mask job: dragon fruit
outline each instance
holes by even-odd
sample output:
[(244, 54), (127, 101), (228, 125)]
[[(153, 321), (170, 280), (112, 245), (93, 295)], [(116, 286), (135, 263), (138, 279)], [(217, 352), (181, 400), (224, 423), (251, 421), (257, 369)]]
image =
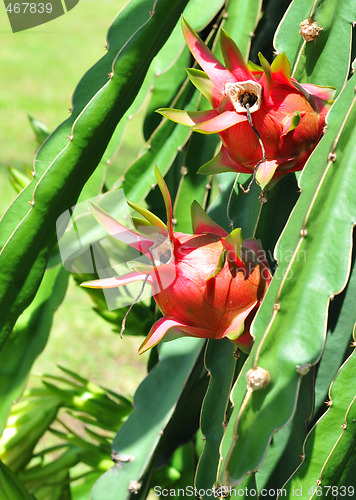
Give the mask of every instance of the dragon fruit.
[(185, 125), (191, 126), (192, 130), (206, 134), (219, 133), (222, 143), (221, 150), (213, 159), (199, 169), (199, 173), (212, 174), (230, 171), (252, 173), (263, 190), (270, 182), (269, 188), (286, 173), (301, 170), (323, 134), (325, 119), (335, 89), (308, 84), (300, 84), (291, 77), (291, 67), (285, 53), (279, 54), (271, 64), (259, 53), (261, 67), (249, 62), (248, 66), (237, 46), (223, 29), (219, 40), (226, 67), (219, 61), (183, 18), (183, 33), (187, 44), (193, 56), (204, 71), (197, 69), (187, 69), (190, 80), (209, 101), (213, 109), (206, 111), (186, 111), (167, 108), (156, 110), (167, 118)]
[(82, 286), (97, 288), (114, 288), (137, 281), (147, 281), (152, 287), (153, 297), (163, 316), (153, 326), (139, 349), (140, 354), (153, 347), (164, 337), (190, 336), (211, 339), (228, 338), (244, 351), (249, 351), (253, 342), (250, 330), (252, 320), (264, 296), (271, 278), (269, 267), (259, 241), (252, 239), (242, 240), (241, 229), (235, 229), (229, 234), (209, 217), (197, 202), (193, 202), (191, 209), (192, 217), (193, 235), (173, 231), (171, 198), (167, 187), (157, 167), (156, 178), (164, 199), (167, 215), (167, 225), (148, 210), (129, 202), (130, 206), (146, 219), (145, 223), (138, 224), (141, 234), (126, 228), (99, 207), (93, 206), (93, 215), (110, 235), (138, 250), (149, 259), (149, 264), (142, 264), (126, 275), (85, 282)]

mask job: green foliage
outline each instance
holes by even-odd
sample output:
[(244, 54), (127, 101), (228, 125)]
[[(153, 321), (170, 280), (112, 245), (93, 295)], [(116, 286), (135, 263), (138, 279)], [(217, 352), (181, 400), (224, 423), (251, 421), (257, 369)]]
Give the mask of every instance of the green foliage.
[[(66, 209), (74, 205), (84, 185), (99, 162), (118, 122), (130, 105), (139, 89), (151, 61), (168, 37), (187, 0), (172, 3), (167, 0), (158, 3), (153, 16), (150, 12), (151, 2), (146, 0), (126, 9), (134, 20), (134, 25), (127, 23), (124, 14), (113, 24), (108, 35), (108, 53), (86, 74), (73, 97), (72, 116), (55, 131), (40, 150), (35, 161), (35, 172), (33, 180), (14, 202), (3, 216), (0, 239), (1, 255), (0, 296), (1, 308), (4, 312), (1, 319), (0, 346), (3, 346), (19, 314), (29, 305), (37, 290), (56, 237), (55, 222)], [(16, 289), (11, 285), (16, 282)]]
[(34, 361), (46, 344), (51, 327), (54, 312), (61, 302), (66, 290), (68, 279), (68, 273), (60, 264), (55, 267), (47, 270), (34, 300), (18, 320), (11, 336), (0, 355), (0, 396), (1, 400), (0, 415), (0, 426), (2, 430), (5, 425), (12, 403), (18, 399), (26, 383), (27, 377)]
[[(355, 346), (353, 351), (340, 368), (330, 387), (327, 410), (324, 414), (315, 424), (306, 438), (303, 448), (303, 461), (286, 485), (288, 491), (310, 485), (315, 485), (315, 493), (310, 498), (318, 496), (317, 486), (326, 496), (328, 486), (342, 487), (355, 457), (355, 444), (356, 440), (355, 425), (356, 410), (355, 399), (355, 392), (352, 382), (355, 372)], [(351, 491), (346, 489), (349, 496)]]
[[(213, 486), (212, 479), (216, 477), (219, 463), (219, 452), (220, 444), (224, 434), (224, 427), (222, 423), (226, 424), (229, 416), (230, 408), (230, 395), (233, 379), (236, 372), (236, 361), (233, 355), (234, 346), (226, 340), (220, 341), (209, 340), (205, 355), (205, 364), (210, 377), (209, 385), (202, 409), (200, 427), (204, 443), (197, 471), (196, 480), (196, 485), (198, 489), (207, 490)], [(221, 363), (221, 359), (226, 359), (225, 364)], [(242, 362), (246, 359), (242, 354)], [(242, 366), (241, 360), (237, 363)]]
[[(297, 487), (303, 491), (302, 499), (320, 496), (316, 487), (349, 485), (355, 467), (354, 390), (355, 356), (348, 346), (356, 319), (354, 303), (356, 285), (353, 244), (356, 205), (353, 186), (355, 171), (355, 76), (350, 73), (353, 16), (356, 0), (230, 1), (179, 0), (132, 0), (114, 21), (108, 33), (108, 53), (84, 75), (74, 93), (72, 115), (45, 140), (47, 132), (36, 120), (30, 121), (41, 146), (36, 158), (33, 180), (12, 169), (12, 181), (20, 193), (1, 221), (0, 286), (1, 322), (0, 347), (0, 421), (5, 430), (0, 442), (0, 484), (5, 498), (22, 498), (83, 500), (145, 499), (156, 485), (175, 496), (179, 488), (196, 487), (204, 500), (224, 486), (229, 497), (256, 498), (264, 490), (286, 489), (285, 498), (292, 498)], [(195, 198), (223, 228), (241, 227), (245, 238), (259, 237), (275, 275), (251, 329), (256, 340), (250, 355), (235, 352), (231, 341), (180, 338), (153, 348), (148, 365), (148, 375), (138, 388), (133, 403), (111, 390), (101, 388), (74, 372), (63, 368), (65, 376), (45, 375), (41, 387), (25, 391), (21, 400), (11, 407), (20, 396), (34, 360), (46, 344), (55, 310), (61, 305), (69, 274), (60, 267), (56, 238), (56, 220), (78, 200), (82, 201), (120, 187), (131, 202), (144, 204), (165, 221), (165, 208), (156, 186), (155, 164), (166, 179), (172, 197), (175, 231), (191, 232), (190, 205)], [(260, 199), (260, 190), (255, 183), (246, 194), (251, 175), (226, 173), (211, 177), (197, 175), (198, 168), (214, 156), (218, 143), (217, 136), (192, 134), (188, 127), (167, 121), (153, 111), (160, 106), (203, 111), (207, 105), (187, 79), (184, 68), (192, 64), (181, 34), (179, 18), (184, 9), (184, 16), (221, 58), (217, 40), (221, 27), (229, 33), (246, 57), (264, 48), (272, 52), (271, 41), (277, 18), (282, 18), (273, 40), (277, 53), (286, 52), (297, 81), (336, 87), (338, 95), (328, 114), (325, 134), (309, 159), (301, 175), (288, 174)], [(101, 290), (85, 290), (97, 313), (118, 332), (126, 319), (126, 334), (145, 335), (158, 315), (149, 299), (120, 311), (108, 311)], [(116, 150), (130, 117), (145, 103), (143, 126), (146, 145), (131, 165), (121, 165), (113, 186), (105, 177), (105, 165)], [(315, 40), (307, 43), (299, 33), (299, 24), (306, 19), (315, 20), (321, 29)], [(253, 390), (250, 377), (263, 368), (267, 383), (260, 390)], [(89, 219), (86, 245), (95, 242), (98, 233)], [(41, 448), (37, 440), (50, 434), (56, 445)], [(118, 204), (113, 215), (121, 220), (127, 215), (126, 205)], [(74, 274), (77, 284), (91, 278), (84, 269)], [(297, 128), (301, 115), (296, 109), (291, 127)], [(324, 405), (329, 391), (330, 408)]]
[[(165, 435), (173, 431), (176, 435), (185, 431), (183, 418), (176, 420), (176, 426), (169, 430), (168, 425), (175, 412), (179, 411), (179, 400), (184, 397), (185, 390), (193, 391), (188, 381), (192, 377), (196, 381), (202, 370), (202, 366), (195, 368), (203, 343), (202, 339), (181, 339), (163, 346), (160, 352), (160, 360), (152, 370), (136, 392), (134, 403), (135, 409), (131, 417), (123, 426), (117, 435), (113, 443), (113, 450), (116, 466), (106, 473), (96, 484), (92, 493), (93, 499), (105, 497), (107, 500), (127, 497), (127, 492), (135, 488), (144, 492), (148, 489), (147, 476), (154, 454), (156, 462), (160, 456), (171, 443)], [(187, 414), (187, 409), (184, 404), (183, 410)], [(132, 440), (132, 436), (136, 436), (140, 438)]]
[[(286, 52), (293, 68), (293, 75), (297, 81), (335, 87), (340, 92), (349, 74), (351, 37), (354, 18), (355, 4), (351, 1), (343, 0), (336, 2), (332, 0), (321, 1), (307, 0), (295, 0), (290, 6), (275, 36), (275, 47), (279, 53)], [(311, 43), (303, 40), (299, 33), (299, 27), (296, 19), (301, 22), (310, 17), (315, 21), (322, 30), (316, 40)]]
[(37, 144), (40, 147), (50, 134), (50, 132), (44, 123), (43, 123), (37, 119), (31, 116), (29, 116), (29, 121), (32, 129), (35, 135)]
[[(273, 433), (288, 422), (294, 412), (301, 378), (320, 359), (325, 340), (325, 325), (330, 297), (345, 287), (350, 272), (352, 227), (356, 216), (356, 206), (352, 199), (351, 179), (353, 175), (355, 134), (353, 125), (356, 110), (353, 78), (338, 99), (328, 116), (328, 132), (315, 150), (303, 172), (300, 182), (302, 193), (276, 249), (278, 265), (274, 278), (254, 325), (256, 342), (244, 369), (244, 375), (251, 369), (260, 366), (269, 372), (272, 381), (266, 388), (254, 393), (246, 388), (245, 377), (243, 384), (235, 386), (233, 393), (235, 408), (225, 436), (223, 449), (226, 457), (223, 462), (221, 482), (238, 480), (247, 473), (259, 468)], [(332, 238), (332, 234), (337, 234), (342, 251)], [(237, 432), (239, 437), (238, 442), (229, 450)], [(342, 160), (343, 169), (334, 169), (335, 165)], [(314, 285), (307, 289), (304, 284), (310, 280)], [(253, 411), (257, 404), (259, 411)]]
[(16, 476), (12, 470), (10, 469), (0, 461), (0, 486), (1, 498), (4, 500), (31, 500), (32, 497), (21, 483)]
[[(0, 456), (2, 461), (16, 473), (18, 478), (37, 499), (62, 499), (64, 494), (70, 495), (68, 476), (71, 469), (79, 464), (86, 467), (84, 474), (85, 481), (81, 483), (82, 489), (87, 482), (91, 488), (99, 473), (107, 471), (112, 465), (110, 443), (114, 436), (116, 430), (120, 427), (132, 410), (132, 402), (110, 390), (102, 388), (66, 368), (60, 368), (67, 377), (48, 375), (42, 376), (42, 385), (25, 391), (20, 401), (12, 406), (10, 415), (0, 441)], [(50, 440), (50, 433), (55, 441), (50, 447), (40, 446), (38, 442), (41, 437), (44, 443)], [(73, 429), (71, 422), (77, 422)], [(78, 481), (74, 481), (79, 491)], [(79, 478), (84, 473), (82, 469)]]

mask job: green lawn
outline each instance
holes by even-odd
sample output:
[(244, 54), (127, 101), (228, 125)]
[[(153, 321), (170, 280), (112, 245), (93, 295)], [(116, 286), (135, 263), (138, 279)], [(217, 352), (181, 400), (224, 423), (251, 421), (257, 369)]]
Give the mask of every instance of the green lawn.
[[(72, 94), (80, 78), (86, 70), (105, 54), (106, 32), (113, 19), (126, 2), (122, 0), (81, 0), (73, 10), (47, 24), (26, 31), (12, 34), (2, 1), (0, 5), (0, 66), (1, 70), (0, 91), (0, 133), (1, 143), (0, 166), (0, 182), (1, 188), (0, 211), (4, 211), (15, 195), (9, 183), (7, 167), (11, 165), (21, 170), (27, 165), (32, 166), (36, 146), (27, 116), (31, 115), (43, 121), (51, 131), (68, 117)], [(61, 364), (100, 384), (108, 386), (119, 392), (132, 394), (139, 380), (145, 376), (147, 356), (139, 357), (136, 351), (143, 339), (127, 337), (120, 341), (119, 336), (112, 333), (110, 327), (92, 311), (90, 301), (84, 292), (71, 283), (64, 302), (56, 313), (53, 330), (47, 347), (35, 364), (35, 372), (55, 373), (55, 364)], [(134, 157), (139, 142), (137, 130), (131, 130), (126, 139), (120, 161), (128, 164)]]

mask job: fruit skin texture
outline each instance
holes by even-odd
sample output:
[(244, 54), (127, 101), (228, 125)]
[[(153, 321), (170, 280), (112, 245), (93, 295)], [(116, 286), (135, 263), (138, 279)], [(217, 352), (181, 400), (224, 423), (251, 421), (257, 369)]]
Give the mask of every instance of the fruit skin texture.
[[(134, 281), (145, 280), (151, 285), (154, 299), (163, 315), (153, 326), (139, 350), (140, 354), (157, 344), (164, 336), (174, 338), (182, 336), (216, 339), (227, 337), (243, 350), (249, 351), (253, 342), (249, 329), (253, 318), (264, 296), (271, 278), (271, 274), (263, 251), (258, 241), (251, 239), (243, 242), (240, 229), (236, 229), (229, 234), (211, 219), (195, 201), (192, 205), (192, 215), (193, 235), (173, 231), (171, 199), (166, 185), (157, 168), (156, 177), (165, 202), (168, 222), (167, 227), (162, 221), (145, 209), (130, 203), (135, 210), (146, 218), (150, 225), (141, 226), (141, 233), (145, 232), (149, 237), (127, 229), (99, 207), (92, 207), (93, 213), (98, 222), (113, 236), (139, 250), (150, 259), (153, 265), (141, 265), (134, 271), (120, 277), (107, 278), (83, 283), (82, 286), (97, 288), (112, 288), (128, 284)], [(152, 229), (155, 230), (156, 237), (152, 239)]]
[[(243, 262), (238, 264), (233, 260), (229, 262), (227, 257), (221, 270), (214, 276), (215, 271), (219, 266), (220, 257), (225, 250), (221, 236), (212, 234), (182, 235), (178, 234), (175, 238), (174, 246), (175, 280), (165, 286), (164, 279), (161, 278), (162, 288), (156, 287), (154, 298), (164, 316), (168, 318), (174, 318), (181, 322), (180, 330), (189, 335), (206, 338), (221, 338), (229, 335), (233, 337), (242, 333), (245, 320), (249, 314), (262, 299), (266, 289), (266, 281), (260, 278), (263, 271), (269, 277), (269, 273), (263, 265), (256, 259), (251, 263), (247, 272)], [(160, 277), (159, 268), (156, 275), (158, 283)], [(250, 334), (245, 338), (250, 345)], [(238, 336), (240, 344), (245, 339)], [(241, 251), (244, 255), (248, 246)]]
[(205, 95), (212, 105), (213, 110), (192, 112), (163, 108), (156, 111), (176, 122), (191, 126), (193, 130), (203, 133), (219, 133), (223, 144), (218, 155), (200, 168), (199, 173), (212, 174), (230, 171), (246, 173), (255, 173), (256, 179), (262, 189), (272, 184), (287, 173), (301, 170), (323, 134), (325, 120), (335, 89), (307, 84), (300, 84), (291, 77), (291, 68), (285, 53), (279, 54), (271, 64), (259, 53), (261, 67), (253, 64), (247, 65), (239, 49), (225, 31), (221, 30), (220, 43), (225, 63), (224, 67), (183, 18), (183, 33), (188, 46), (196, 60), (204, 71), (193, 69), (187, 70), (192, 83)]

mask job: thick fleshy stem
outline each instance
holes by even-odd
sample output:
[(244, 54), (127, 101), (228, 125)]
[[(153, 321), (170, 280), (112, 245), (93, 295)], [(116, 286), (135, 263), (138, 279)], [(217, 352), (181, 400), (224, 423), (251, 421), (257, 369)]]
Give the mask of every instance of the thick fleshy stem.
[(233, 230), (234, 226), (234, 223), (230, 216), (230, 208), (232, 197), (233, 194), (239, 177), (239, 174), (237, 174), (235, 180), (231, 189), (227, 205), (227, 217), (229, 221), (229, 225)]
[(126, 323), (127, 318), (133, 307), (138, 301), (142, 295), (144, 290), (144, 288), (150, 275), (148, 274), (147, 274), (143, 282), (142, 288), (132, 304), (129, 307), (129, 308), (125, 314), (123, 319), (122, 322), (120, 333), (120, 338), (122, 339), (124, 331), (125, 331)]
[(244, 105), (247, 111), (247, 116), (249, 123), (254, 131), (257, 137), (262, 150), (262, 157), (256, 165), (253, 172), (252, 178), (246, 190), (240, 183), (240, 187), (245, 194), (249, 192), (254, 181), (256, 176), (257, 170), (260, 164), (264, 162), (266, 159), (265, 149), (259, 133), (258, 131), (253, 124), (250, 109), (249, 103), (247, 103)]
[(267, 192), (264, 190), (263, 189), (261, 193), (259, 196), (260, 205), (260, 209), (258, 215), (255, 225), (254, 231), (252, 237), (255, 238), (256, 233), (260, 220), (263, 207), (266, 202), (267, 204)]

